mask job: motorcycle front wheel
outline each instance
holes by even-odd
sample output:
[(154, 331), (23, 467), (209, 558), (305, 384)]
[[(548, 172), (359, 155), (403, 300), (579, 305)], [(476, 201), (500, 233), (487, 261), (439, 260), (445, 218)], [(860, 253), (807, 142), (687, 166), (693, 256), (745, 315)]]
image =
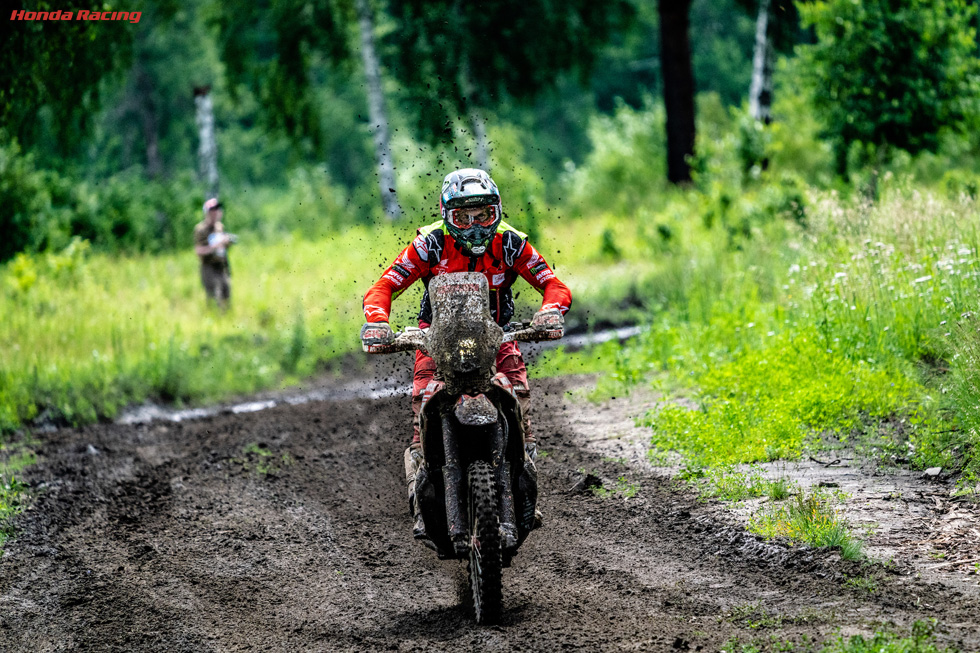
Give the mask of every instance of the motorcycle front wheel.
[(490, 464), (478, 461), (471, 464), (468, 470), (468, 500), (470, 528), (469, 574), (474, 606), (476, 623), (491, 624), (498, 622), (501, 614), (502, 594), (502, 568), (501, 545), (494, 476)]

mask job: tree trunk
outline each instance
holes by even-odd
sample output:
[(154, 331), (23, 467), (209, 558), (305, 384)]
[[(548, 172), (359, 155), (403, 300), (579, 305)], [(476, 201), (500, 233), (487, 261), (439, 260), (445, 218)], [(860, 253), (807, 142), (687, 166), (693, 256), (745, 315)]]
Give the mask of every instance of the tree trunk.
[(477, 107), (477, 91), (471, 81), (468, 70), (468, 65), (465, 63), (460, 66), (458, 82), (466, 100), (466, 113), (472, 130), (475, 143), (474, 155), (476, 166), (490, 174), (490, 164), (489, 155), (490, 145), (486, 127), (486, 122), (482, 110)]
[(753, 71), (749, 95), (749, 107), (750, 115), (756, 120), (768, 125), (771, 121), (771, 109), (773, 85), (772, 77), (773, 63), (773, 49), (770, 34), (772, 21), (770, 19), (770, 0), (760, 0), (756, 29), (755, 46), (753, 60)]
[(159, 152), (158, 119), (153, 100), (153, 84), (149, 76), (141, 66), (137, 66), (135, 72), (137, 92), (136, 107), (140, 120), (144, 137), (146, 156), (146, 173), (149, 178), (154, 179), (161, 175), (163, 167)]
[(866, 196), (870, 203), (875, 204), (879, 198), (879, 183), (883, 168), (888, 159), (888, 144), (884, 142), (876, 146), (874, 154), (874, 161), (867, 189)]
[(475, 155), (477, 166), (481, 169), (490, 173), (490, 162), (489, 155), (490, 145), (486, 127), (486, 123), (482, 113), (479, 109), (471, 109), (470, 116), (474, 131), (474, 135), (476, 146)]
[(689, 15), (691, 0), (658, 0), (661, 38), (661, 54), (666, 118), (668, 181), (677, 184), (691, 182), (689, 158), (694, 155), (695, 133), (694, 79), (689, 38)]
[(393, 159), (389, 143), (389, 127), (385, 107), (380, 68), (374, 45), (373, 20), (369, 0), (356, 0), (356, 7), (358, 16), (361, 40), (361, 50), (367, 83), (369, 114), (377, 160), (379, 181), (382, 203), (386, 216), (391, 220), (399, 219), (401, 212), (397, 200)]
[(194, 97), (196, 112), (196, 121), (199, 132), (199, 174), (206, 187), (206, 198), (218, 197), (219, 183), (217, 164), (217, 152), (212, 101), (210, 95), (210, 87), (194, 87)]

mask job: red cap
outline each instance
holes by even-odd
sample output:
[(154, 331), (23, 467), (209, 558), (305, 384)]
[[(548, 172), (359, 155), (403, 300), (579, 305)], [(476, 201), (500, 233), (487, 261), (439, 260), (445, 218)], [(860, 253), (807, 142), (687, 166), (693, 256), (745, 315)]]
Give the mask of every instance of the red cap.
[(205, 213), (211, 210), (223, 207), (222, 203), (216, 198), (210, 198), (204, 202), (203, 209)]

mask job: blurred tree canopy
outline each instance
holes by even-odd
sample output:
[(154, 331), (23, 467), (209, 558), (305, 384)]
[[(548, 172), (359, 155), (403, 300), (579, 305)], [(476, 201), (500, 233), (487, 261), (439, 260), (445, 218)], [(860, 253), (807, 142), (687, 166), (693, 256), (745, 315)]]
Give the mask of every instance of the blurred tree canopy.
[(838, 174), (847, 175), (849, 151), (856, 142), (868, 146), (879, 163), (886, 157), (888, 148), (899, 148), (913, 155), (923, 151), (936, 151), (943, 130), (962, 128), (967, 117), (975, 113), (979, 99), (975, 4), (964, 0), (828, 0), (800, 5), (804, 22), (816, 29), (817, 43), (801, 47), (813, 92), (812, 105), (824, 124), (824, 133), (834, 144)]
[[(858, 162), (908, 166), (909, 157), (888, 158), (891, 151), (940, 152), (935, 158), (918, 157), (919, 170), (941, 171), (948, 161), (965, 169), (980, 157), (979, 140), (960, 135), (978, 114), (977, 0), (688, 0), (683, 3), (612, 0), (607, 3), (498, 0), (363, 0), (374, 18), (370, 31), (381, 59), (379, 84), (388, 107), (400, 202), (413, 213), (429, 200), (421, 186), (470, 155), (442, 158), (457, 145), (479, 142), (481, 121), (500, 172), (526, 204), (555, 205), (577, 197), (576, 211), (605, 202), (627, 210), (645, 179), (658, 194), (665, 188), (668, 115), (663, 97), (668, 68), (682, 58), (694, 76), (684, 90), (686, 118), (673, 166), (694, 165), (696, 185), (754, 183), (742, 168), (728, 170), (743, 150), (811, 183), (834, 183), (828, 145), (832, 142), (841, 173)], [(376, 213), (380, 176), (373, 160), (371, 119), (356, 0), (117, 0), (111, 9), (143, 12), (141, 22), (3, 21), (0, 77), (0, 260), (18, 252), (63, 247), (76, 235), (112, 252), (181, 247), (187, 222), (197, 221), (203, 188), (196, 176), (197, 134), (191, 90), (210, 85), (215, 109), (219, 164), (229, 199), (243, 202), (228, 214), (266, 234), (348, 224)], [(774, 67), (782, 107), (772, 108), (778, 122), (768, 131), (743, 119), (763, 5), (771, 17), (765, 33), (783, 59)], [(665, 47), (661, 9), (683, 5), (691, 38), (682, 56)], [(108, 9), (108, 2), (37, 0), (31, 11)], [(611, 189), (601, 200), (578, 189)]]
[(609, 0), (600, 4), (589, 0), (568, 0), (560, 4), (546, 0), (493, 0), (477, 3), (454, 0), (389, 0), (389, 12), (397, 27), (387, 38), (386, 59), (392, 72), (405, 89), (420, 133), (434, 140), (451, 133), (451, 123), (474, 109), (493, 108), (506, 99), (530, 100), (553, 87), (561, 74), (568, 73), (583, 82), (588, 79), (602, 47), (612, 34), (627, 27), (635, 15), (634, 6), (626, 0)]
[(312, 89), (318, 82), (311, 77), (311, 64), (321, 59), (340, 66), (348, 64), (352, 55), (349, 39), (356, 19), (352, 2), (344, 0), (230, 0), (213, 4), (212, 21), (217, 28), (219, 48), (231, 85), (230, 92), (236, 98), (238, 85), (246, 86), (258, 100), (265, 126), (269, 129), (282, 131), (297, 142), (308, 138), (314, 152), (318, 154), (322, 144), (322, 136), (320, 116)]
[[(48, 136), (52, 148), (61, 156), (76, 154), (100, 105), (102, 81), (127, 64), (131, 55), (132, 27), (129, 22), (107, 23), (74, 20), (53, 22), (39, 21), (15, 21), (3, 16), (0, 55), (0, 126), (27, 148)], [(107, 4), (73, 0), (58, 2), (40, 0), (31, 4), (29, 11), (42, 12), (59, 11), (77, 13), (78, 9), (127, 11), (140, 8), (137, 3), (124, 0), (113, 8)]]

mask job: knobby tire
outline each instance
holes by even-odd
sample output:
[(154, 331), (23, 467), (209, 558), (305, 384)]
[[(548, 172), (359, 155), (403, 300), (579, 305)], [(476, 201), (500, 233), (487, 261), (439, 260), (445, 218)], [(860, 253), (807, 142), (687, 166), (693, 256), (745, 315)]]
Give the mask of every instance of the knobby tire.
[(487, 462), (478, 461), (471, 464), (468, 470), (468, 497), (471, 543), (469, 562), (469, 571), (476, 621), (482, 624), (492, 624), (497, 622), (501, 616), (502, 593), (502, 565), (501, 546), (494, 477), (491, 466)]

